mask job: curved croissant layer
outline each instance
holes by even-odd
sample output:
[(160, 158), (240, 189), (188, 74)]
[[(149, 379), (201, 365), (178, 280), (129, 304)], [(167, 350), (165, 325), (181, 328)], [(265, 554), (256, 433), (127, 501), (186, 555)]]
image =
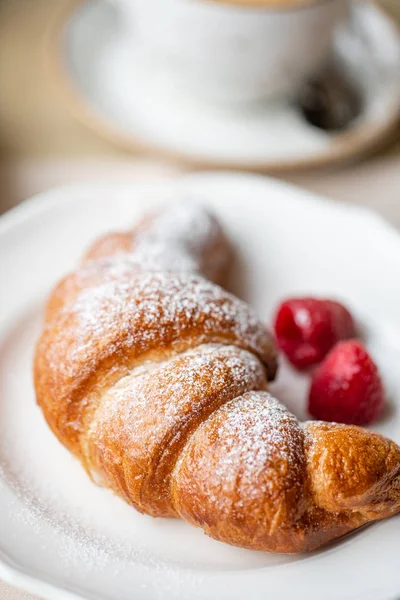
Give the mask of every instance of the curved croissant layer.
[(179, 203), (145, 219), (131, 232), (107, 235), (93, 245), (80, 268), (59, 283), (49, 300), (46, 311), (46, 324), (37, 346), (34, 368), (37, 401), (56, 436), (77, 456), (95, 481), (110, 488), (140, 511), (155, 516), (178, 516), (197, 526), (216, 539), (246, 548), (290, 553), (313, 549), (370, 521), (390, 516), (400, 510), (400, 449), (393, 442), (361, 428), (319, 422), (301, 423), (265, 391), (276, 372), (276, 350), (268, 333), (249, 306), (207, 279), (221, 280), (230, 253), (218, 222), (199, 206)]
[(211, 415), (195, 432), (179, 456), (172, 478), (172, 493), (174, 506), (180, 516), (195, 525), (203, 527), (210, 536), (232, 544), (252, 549), (288, 553), (302, 552), (314, 549), (372, 520), (386, 517), (400, 511), (400, 447), (383, 437), (358, 427), (318, 422), (301, 423), (282, 405), (266, 392), (250, 392), (225, 404)]

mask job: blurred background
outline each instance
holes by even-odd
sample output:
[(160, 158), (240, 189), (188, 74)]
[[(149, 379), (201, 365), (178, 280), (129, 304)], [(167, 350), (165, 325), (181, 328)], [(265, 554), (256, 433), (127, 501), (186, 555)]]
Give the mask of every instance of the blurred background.
[[(44, 41), (49, 30), (64, 9), (68, 11), (76, 5), (76, 0), (0, 0), (0, 213), (38, 191), (74, 180), (96, 179), (100, 176), (115, 179), (134, 180), (168, 176), (190, 169), (186, 164), (167, 160), (152, 160), (150, 156), (142, 157), (140, 152), (129, 152), (75, 119), (68, 108), (68, 103), (60, 101), (60, 93), (44, 65)], [(400, 181), (400, 126), (367, 158), (332, 168), (292, 173), (281, 173), (280, 177), (340, 200), (359, 203), (374, 207), (396, 224), (400, 226), (400, 209), (396, 211)], [(400, 0), (379, 0), (379, 5), (400, 24)]]
[[(141, 151), (127, 151), (73, 117), (67, 103), (60, 101), (60, 92), (44, 66), (44, 41), (51, 26), (64, 10), (76, 5), (76, 0), (0, 0), (0, 211), (4, 211), (31, 194), (54, 185), (72, 180), (92, 179), (105, 174), (110, 178), (127, 179), (163, 177), (190, 169), (185, 163), (141, 157)], [(400, 170), (400, 126), (378, 146), (368, 158), (354, 164), (321, 170), (280, 174), (281, 177), (343, 201), (353, 201), (375, 206), (377, 196), (383, 184), (388, 193), (379, 201), (378, 210), (399, 225), (400, 216), (393, 212), (393, 206), (396, 202), (393, 192), (398, 183), (397, 174)], [(400, 24), (400, 0), (379, 0), (380, 6)], [(364, 191), (360, 196), (361, 181)]]
[[(43, 37), (48, 27), (62, 8), (73, 4), (75, 0), (0, 0), (0, 155), (3, 160), (52, 157), (74, 158), (83, 156), (114, 157), (128, 156), (125, 151), (100, 137), (76, 121), (61, 102), (52, 82), (43, 66)], [(379, 4), (400, 21), (400, 0), (379, 0)], [(385, 151), (400, 151), (400, 127), (394, 140), (390, 141)]]

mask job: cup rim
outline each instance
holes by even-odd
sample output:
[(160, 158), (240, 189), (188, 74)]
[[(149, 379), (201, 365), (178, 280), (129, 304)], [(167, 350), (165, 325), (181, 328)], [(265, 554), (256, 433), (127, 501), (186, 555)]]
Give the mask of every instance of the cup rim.
[(260, 3), (252, 2), (247, 3), (236, 0), (195, 0), (199, 3), (207, 3), (211, 5), (217, 5), (223, 8), (245, 12), (267, 12), (279, 14), (280, 13), (288, 13), (300, 11), (310, 10), (322, 5), (339, 1), (341, 0), (305, 0), (299, 3), (291, 3), (286, 6), (281, 6), (272, 2), (270, 5)]

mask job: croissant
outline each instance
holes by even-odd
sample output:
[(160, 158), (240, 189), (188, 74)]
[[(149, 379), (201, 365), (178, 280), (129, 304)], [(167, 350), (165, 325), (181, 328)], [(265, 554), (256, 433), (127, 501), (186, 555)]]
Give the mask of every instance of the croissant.
[(284, 553), (310, 551), (369, 522), (400, 512), (400, 449), (394, 442), (360, 427), (321, 422), (302, 423), (266, 391), (277, 370), (276, 350), (270, 335), (249, 306), (214, 283), (222, 279), (230, 255), (228, 243), (216, 219), (200, 206), (178, 202), (144, 218), (132, 232), (109, 234), (94, 243), (78, 269), (58, 283), (47, 304), (44, 329), (38, 343), (34, 363), (34, 378), (37, 400), (53, 433), (81, 462), (94, 482), (111, 489), (139, 511), (157, 517), (179, 517), (203, 529), (212, 538), (245, 548)]

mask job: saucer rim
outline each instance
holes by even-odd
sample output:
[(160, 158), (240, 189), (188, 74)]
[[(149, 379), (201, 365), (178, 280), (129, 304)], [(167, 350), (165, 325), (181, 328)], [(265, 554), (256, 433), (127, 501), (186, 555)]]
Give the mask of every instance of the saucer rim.
[[(95, 107), (80, 89), (69, 72), (62, 54), (62, 37), (66, 27), (76, 12), (87, 2), (100, 0), (69, 0), (55, 12), (46, 29), (41, 47), (43, 65), (56, 93), (71, 116), (83, 125), (124, 152), (158, 160), (167, 160), (181, 167), (183, 166), (193, 171), (210, 169), (253, 172), (271, 174), (292, 173), (338, 166), (342, 164), (349, 164), (376, 154), (390, 145), (400, 123), (400, 104), (394, 99), (384, 123), (374, 123), (368, 122), (357, 127), (353, 131), (347, 130), (337, 135), (326, 150), (316, 151), (314, 155), (303, 158), (291, 158), (274, 160), (246, 161), (215, 160), (196, 157), (177, 150), (158, 146), (157, 142), (138, 140), (133, 133), (124, 134), (119, 127), (114, 125), (112, 119), (108, 119), (97, 112)], [(378, 4), (377, 0), (366, 0), (366, 4), (379, 13), (381, 17), (390, 23), (400, 43), (400, 25), (392, 15)]]

